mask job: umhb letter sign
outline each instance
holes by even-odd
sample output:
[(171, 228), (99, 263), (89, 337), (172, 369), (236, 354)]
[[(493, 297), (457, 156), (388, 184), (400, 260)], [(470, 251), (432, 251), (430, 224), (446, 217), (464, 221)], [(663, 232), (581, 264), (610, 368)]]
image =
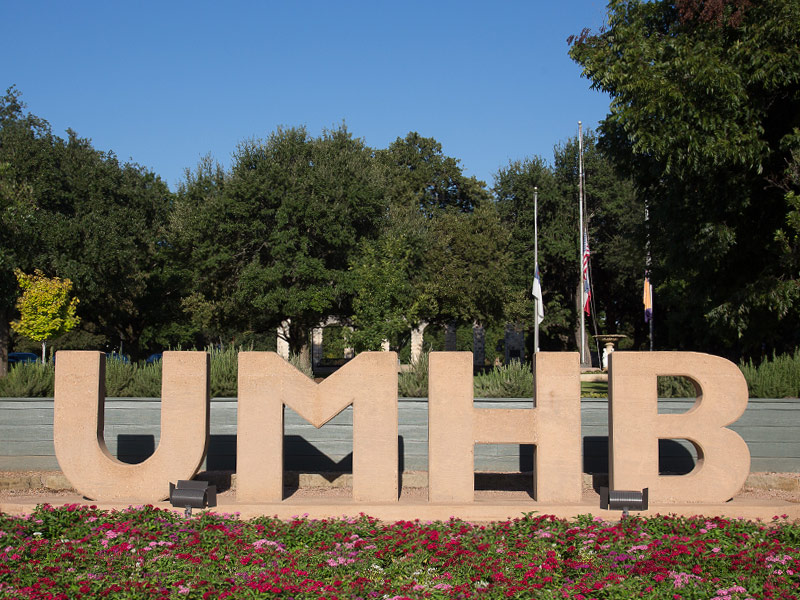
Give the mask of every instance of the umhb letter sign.
[[(682, 352), (614, 352), (609, 359), (609, 472), (611, 489), (649, 489), (651, 502), (723, 502), (738, 492), (750, 471), (750, 454), (742, 437), (725, 427), (738, 419), (747, 407), (748, 393), (744, 378), (734, 363), (711, 355)], [(237, 502), (275, 503), (283, 500), (283, 406), (288, 406), (318, 428), (348, 406), (353, 405), (353, 500), (357, 502), (398, 502), (398, 414), (397, 357), (393, 352), (364, 352), (318, 385), (273, 352), (242, 352), (238, 358)], [(429, 358), (429, 503), (472, 503), (475, 443), (535, 444), (534, 497), (540, 503), (579, 503), (582, 487), (580, 377), (578, 353), (537, 353), (534, 364), (535, 390), (530, 409), (478, 409), (473, 407), (472, 353), (435, 351)], [(105, 501), (157, 502), (168, 497), (168, 482), (193, 478), (204, 459), (209, 437), (209, 356), (204, 352), (164, 352), (163, 361), (161, 440), (154, 454), (140, 465), (123, 464), (110, 454), (103, 439), (105, 359), (101, 352), (61, 352), (56, 361), (54, 424), (55, 453), (62, 470), (77, 491), (91, 499)], [(688, 376), (699, 390), (695, 405), (685, 414), (658, 414), (657, 376)], [(697, 448), (698, 462), (689, 475), (659, 476), (658, 439), (687, 439)]]

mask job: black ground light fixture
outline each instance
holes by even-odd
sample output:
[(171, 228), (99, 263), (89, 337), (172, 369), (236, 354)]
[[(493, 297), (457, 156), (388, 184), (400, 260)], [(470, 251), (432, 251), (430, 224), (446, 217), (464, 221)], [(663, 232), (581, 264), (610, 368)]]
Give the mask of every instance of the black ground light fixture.
[(648, 509), (648, 488), (644, 488), (641, 492), (637, 491), (615, 490), (611, 490), (607, 487), (600, 487), (600, 508), (607, 510), (623, 510), (623, 518), (628, 516), (630, 510), (640, 511)]
[(185, 517), (191, 517), (192, 508), (199, 508), (214, 507), (217, 505), (216, 496), (216, 486), (203, 481), (179, 480), (176, 485), (170, 482), (169, 486), (170, 492), (169, 496), (170, 502), (173, 507), (185, 507)]

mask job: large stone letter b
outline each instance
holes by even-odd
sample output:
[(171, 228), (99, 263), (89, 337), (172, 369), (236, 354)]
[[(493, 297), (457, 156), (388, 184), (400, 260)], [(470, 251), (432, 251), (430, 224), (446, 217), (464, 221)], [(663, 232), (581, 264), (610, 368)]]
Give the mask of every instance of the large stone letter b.
[[(613, 489), (634, 491), (648, 486), (651, 502), (723, 502), (737, 494), (749, 474), (750, 456), (747, 445), (737, 433), (725, 427), (738, 419), (746, 408), (748, 400), (747, 384), (736, 365), (722, 358), (705, 354), (686, 352), (615, 352), (610, 355), (609, 418), (610, 482)], [(699, 390), (695, 405), (686, 414), (658, 414), (657, 389), (657, 376), (685, 376), (694, 381)], [(686, 439), (693, 443), (698, 453), (698, 461), (693, 471), (683, 476), (659, 476), (658, 439)]]

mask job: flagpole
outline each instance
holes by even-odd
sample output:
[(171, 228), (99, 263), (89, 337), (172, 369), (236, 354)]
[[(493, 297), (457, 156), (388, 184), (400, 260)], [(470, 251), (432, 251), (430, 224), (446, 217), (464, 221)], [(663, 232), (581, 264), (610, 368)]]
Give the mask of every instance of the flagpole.
[[(538, 187), (534, 187), (534, 220), (535, 246), (534, 251), (535, 277), (539, 276), (538, 269)], [(534, 353), (539, 353), (539, 299), (534, 296), (534, 301), (535, 315), (534, 320), (535, 324), (534, 335)]]
[(652, 297), (652, 284), (650, 280), (651, 260), (650, 233), (649, 210), (647, 200), (645, 200), (645, 220), (646, 242), (646, 258), (645, 285), (648, 286), (646, 290), (647, 294), (645, 308), (645, 317), (649, 325), (650, 349), (651, 353), (654, 349), (654, 342), (653, 335), (654, 331)]
[(579, 120), (578, 125), (579, 132), (578, 136), (579, 152), (578, 160), (579, 164), (579, 178), (578, 182), (579, 200), (579, 264), (580, 280), (579, 291), (580, 295), (579, 308), (580, 319), (579, 323), (580, 333), (579, 337), (580, 343), (580, 361), (581, 365), (585, 364), (585, 325), (583, 308), (584, 282), (583, 259), (584, 248), (583, 231), (583, 172), (582, 149), (582, 124)]

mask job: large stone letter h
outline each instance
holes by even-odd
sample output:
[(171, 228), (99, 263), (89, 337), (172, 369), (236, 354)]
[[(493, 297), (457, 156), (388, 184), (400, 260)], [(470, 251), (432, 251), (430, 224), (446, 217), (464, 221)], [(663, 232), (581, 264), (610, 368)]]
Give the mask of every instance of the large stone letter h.
[(349, 405), (353, 404), (353, 500), (361, 502), (396, 502), (398, 498), (398, 394), (397, 355), (393, 352), (363, 352), (320, 384), (316, 384), (274, 352), (244, 352), (239, 354), (237, 438), (237, 500), (251, 502), (279, 502), (283, 500), (283, 465), (284, 405), (289, 406), (316, 427), (320, 427)]
[(433, 502), (474, 502), (474, 443), (515, 443), (536, 445), (534, 468), (534, 497), (539, 502), (580, 502), (582, 489), (580, 390), (579, 361), (577, 353), (537, 353), (535, 357), (534, 409), (473, 409), (473, 378), (472, 352), (434, 352), (429, 356), (429, 499)]

